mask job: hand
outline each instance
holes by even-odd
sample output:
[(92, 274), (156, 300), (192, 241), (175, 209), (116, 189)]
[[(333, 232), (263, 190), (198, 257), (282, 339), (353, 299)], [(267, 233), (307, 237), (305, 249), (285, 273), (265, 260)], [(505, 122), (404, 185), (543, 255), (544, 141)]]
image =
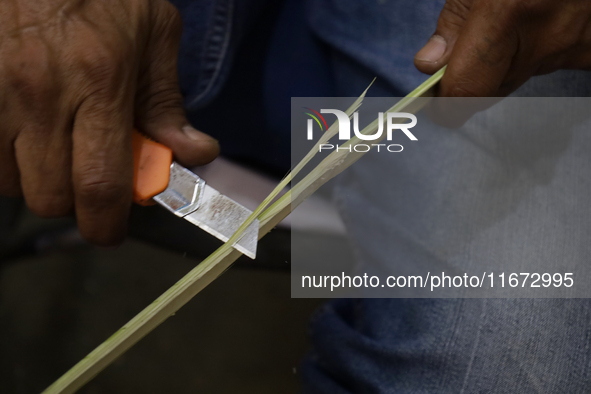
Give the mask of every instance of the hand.
[(415, 65), (420, 71), (431, 74), (448, 64), (448, 68), (441, 82), (439, 94), (445, 97), (502, 97), (511, 93), (533, 76), (552, 72), (561, 69), (591, 69), (591, 1), (584, 0), (447, 0), (439, 18), (436, 32), (415, 57)]
[(189, 126), (183, 110), (176, 72), (177, 53), (182, 27), (177, 10), (166, 0), (8, 0), (0, 4), (0, 194), (11, 196), (23, 194), (27, 204), (34, 213), (44, 217), (59, 217), (75, 211), (81, 233), (88, 241), (103, 246), (117, 245), (125, 238), (128, 212), (132, 198), (133, 167), (131, 137), (134, 126), (172, 149), (178, 160), (188, 165), (204, 164), (214, 159), (219, 151), (217, 141)]

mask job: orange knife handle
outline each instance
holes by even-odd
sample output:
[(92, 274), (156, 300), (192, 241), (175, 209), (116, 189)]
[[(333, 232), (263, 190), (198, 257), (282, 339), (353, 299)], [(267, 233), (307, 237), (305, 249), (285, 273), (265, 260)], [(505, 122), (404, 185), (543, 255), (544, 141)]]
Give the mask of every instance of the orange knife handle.
[(155, 204), (152, 198), (161, 193), (166, 189), (169, 183), (170, 175), (170, 170), (173, 159), (173, 153), (169, 148), (150, 139), (134, 129), (132, 144), (133, 148), (134, 166), (134, 183), (133, 198), (135, 203), (146, 206)]

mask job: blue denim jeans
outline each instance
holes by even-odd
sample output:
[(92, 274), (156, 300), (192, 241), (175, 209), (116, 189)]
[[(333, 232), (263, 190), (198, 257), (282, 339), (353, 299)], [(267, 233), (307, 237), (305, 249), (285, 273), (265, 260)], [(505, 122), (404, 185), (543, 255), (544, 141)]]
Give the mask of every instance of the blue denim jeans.
[[(591, 389), (591, 377), (588, 372), (591, 361), (591, 302), (585, 299), (363, 299), (330, 301), (314, 318), (311, 325), (312, 352), (302, 366), (306, 393), (584, 393)], [(371, 74), (387, 81), (389, 95), (403, 95), (424, 80), (413, 68), (412, 61), (414, 54), (434, 31), (437, 15), (442, 6), (442, 1), (405, 1), (363, 2), (351, 0), (325, 0), (316, 2), (310, 17), (314, 31), (337, 51), (335, 66), (340, 96), (355, 96), (362, 90)], [(401, 237), (388, 245), (376, 241), (392, 227), (410, 229), (416, 216), (401, 213), (424, 211), (426, 198), (434, 206), (446, 207), (446, 196), (437, 165), (417, 164), (419, 171), (395, 173), (397, 189), (404, 190), (404, 197), (396, 201), (377, 198), (359, 198), (353, 186), (363, 181), (363, 172), (377, 169), (359, 167), (340, 183), (337, 199), (348, 217), (348, 230), (354, 233), (361, 261), (365, 258), (364, 250), (379, 251), (385, 260), (396, 258), (402, 265), (426, 257), (426, 251), (434, 245), (416, 243), (416, 239)], [(514, 94), (518, 96), (589, 96), (591, 92), (591, 73), (570, 71), (535, 78)], [(450, 215), (439, 226), (421, 226), (420, 239), (435, 242), (444, 234), (455, 233), (457, 221)], [(442, 135), (440, 157), (429, 157), (429, 163), (443, 163), (444, 155), (460, 157), (469, 149), (481, 149), (475, 144), (448, 144)], [(352, 214), (368, 204), (385, 217), (368, 225), (363, 217)], [(557, 234), (575, 234), (583, 230), (557, 218), (554, 224)], [(473, 242), (465, 246), (476, 256), (491, 252)], [(589, 254), (573, 252), (570, 257), (589, 262)], [(505, 234), (507, 241), (519, 235), (520, 227), (514, 226), (512, 234)], [(547, 216), (546, 207), (531, 206), (532, 211)], [(467, 178), (462, 173), (450, 174), (450, 181)], [(475, 179), (474, 184), (462, 185), (469, 190), (478, 185)], [(413, 163), (405, 163), (402, 168), (413, 168)], [(400, 214), (392, 216), (393, 205)], [(376, 165), (361, 161), (355, 165)], [(356, 232), (357, 226), (370, 231)], [(514, 183), (513, 188), (517, 191), (521, 185)], [(523, 220), (513, 214), (515, 221)], [(549, 188), (546, 193), (556, 193)], [(572, 176), (579, 176), (573, 169)]]
[[(306, 393), (585, 393), (591, 390), (591, 301), (584, 299), (343, 299), (330, 302), (312, 319), (310, 334), (314, 348), (300, 369)], [(281, 44), (274, 45), (269, 56), (268, 81), (277, 81), (266, 87), (268, 97), (275, 97), (267, 107), (267, 115), (280, 133), (282, 124), (289, 129), (289, 117), (276, 104), (290, 96), (290, 89), (300, 88), (295, 95), (306, 96), (309, 90), (301, 89), (311, 75), (322, 73), (324, 82), (317, 95), (358, 96), (375, 75), (380, 79), (369, 93), (375, 96), (402, 96), (426, 78), (413, 68), (413, 57), (434, 31), (443, 0), (300, 0), (289, 0), (283, 15), (284, 20), (301, 23), (297, 37), (282, 36), (282, 42), (289, 38), (293, 48), (309, 48), (308, 56), (314, 60), (298, 64), (297, 70), (281, 61), (290, 55), (280, 51)], [(591, 92), (591, 76), (585, 72), (568, 71), (535, 78), (514, 94), (525, 96), (589, 96)], [(192, 80), (190, 71), (199, 67), (226, 67), (211, 60), (211, 66), (202, 59), (181, 56), (181, 77), (186, 85), (189, 105), (209, 84)], [(428, 186), (434, 199), (438, 198), (435, 167), (422, 166), (422, 171), (413, 178), (400, 174), (402, 181)], [(342, 192), (337, 196), (344, 211), (351, 212), (370, 202), (350, 198), (345, 181), (339, 186)], [(408, 187), (409, 197), (399, 209), (411, 211), (419, 208), (422, 187)], [(371, 243), (373, 234), (385, 230), (386, 220), (375, 224), (370, 234), (356, 236), (358, 244)], [(421, 257), (421, 248), (401, 248), (399, 259), (411, 261)], [(556, 218), (556, 232), (577, 232), (581, 230)], [(446, 146), (445, 155), (462, 154), (465, 145)], [(363, 219), (352, 217), (348, 222), (348, 230), (353, 232)], [(376, 209), (385, 208), (386, 201), (371, 201)], [(570, 257), (588, 261), (590, 256), (580, 253)], [(211, 4), (230, 4), (231, 0), (210, 0)], [(397, 244), (404, 246), (405, 239), (399, 239)], [(287, 34), (278, 26), (279, 34)]]
[(180, 11), (184, 25), (184, 29), (179, 54), (179, 63), (178, 68), (182, 91), (185, 98), (185, 107), (189, 111), (205, 106), (219, 93), (228, 75), (235, 53), (248, 26), (266, 0), (170, 0)]

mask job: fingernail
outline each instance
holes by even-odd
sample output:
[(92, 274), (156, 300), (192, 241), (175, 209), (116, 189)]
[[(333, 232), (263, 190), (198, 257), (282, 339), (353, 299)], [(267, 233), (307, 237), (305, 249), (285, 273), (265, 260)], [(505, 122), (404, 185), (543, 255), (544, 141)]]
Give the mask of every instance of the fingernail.
[(217, 142), (217, 140), (210, 136), (209, 135), (197, 130), (191, 126), (187, 125), (182, 128), (182, 130), (186, 136), (192, 140), (196, 141), (200, 141)]
[(446, 50), (447, 44), (444, 38), (438, 35), (433, 35), (429, 40), (425, 46), (416, 54), (415, 59), (420, 61), (427, 62), (435, 63), (442, 57)]

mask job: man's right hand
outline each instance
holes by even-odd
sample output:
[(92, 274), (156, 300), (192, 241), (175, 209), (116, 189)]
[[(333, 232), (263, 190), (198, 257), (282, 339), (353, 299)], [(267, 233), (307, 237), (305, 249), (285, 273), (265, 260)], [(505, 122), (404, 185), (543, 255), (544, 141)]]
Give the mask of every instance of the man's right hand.
[(182, 98), (179, 90), (176, 67), (182, 24), (177, 10), (166, 0), (8, 0), (0, 4), (0, 195), (14, 196), (23, 194), (29, 208), (42, 217), (56, 217), (68, 215), (75, 211), (81, 233), (88, 241), (103, 246), (117, 245), (125, 238), (128, 212), (132, 198), (133, 163), (131, 145), (132, 131), (135, 127), (172, 149), (177, 159), (187, 165), (204, 164), (214, 159), (220, 151), (217, 141), (189, 126), (182, 107)]

